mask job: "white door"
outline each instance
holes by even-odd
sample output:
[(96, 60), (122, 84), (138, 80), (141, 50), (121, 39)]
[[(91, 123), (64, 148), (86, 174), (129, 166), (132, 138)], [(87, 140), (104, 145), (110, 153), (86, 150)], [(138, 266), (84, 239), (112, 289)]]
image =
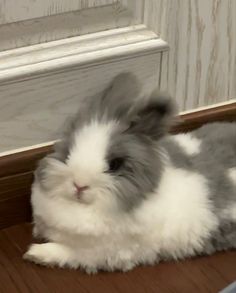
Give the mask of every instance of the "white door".
[[(123, 71), (133, 71), (144, 84), (144, 91), (149, 91), (159, 83), (159, 75), (162, 52), (168, 49), (167, 44), (162, 40), (151, 30), (145, 24), (151, 8), (147, 1), (137, 0), (126, 0), (122, 1), (108, 0), (87, 1), (75, 0), (0, 0), (0, 142), (0, 155), (15, 151), (27, 147), (34, 147), (40, 144), (47, 144), (51, 141), (58, 138), (61, 127), (67, 116), (73, 114), (78, 108), (81, 97), (93, 95), (102, 90), (115, 75)], [(152, 18), (159, 13), (152, 11)]]

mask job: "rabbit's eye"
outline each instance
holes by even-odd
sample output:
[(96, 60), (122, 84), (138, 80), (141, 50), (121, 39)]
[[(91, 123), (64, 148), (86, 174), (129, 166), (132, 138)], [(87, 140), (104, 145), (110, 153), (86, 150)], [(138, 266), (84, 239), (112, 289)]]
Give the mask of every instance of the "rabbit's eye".
[(119, 170), (123, 164), (124, 162), (124, 158), (115, 158), (109, 161), (109, 171), (111, 172), (115, 172)]

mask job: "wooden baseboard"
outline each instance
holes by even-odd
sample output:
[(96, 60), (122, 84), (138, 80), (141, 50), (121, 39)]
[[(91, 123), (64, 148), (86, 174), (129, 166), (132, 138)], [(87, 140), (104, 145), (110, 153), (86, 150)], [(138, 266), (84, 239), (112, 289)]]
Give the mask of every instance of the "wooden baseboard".
[[(16, 224), (30, 220), (30, 205), (29, 203), (30, 191), (33, 178), (33, 170), (34, 170), (38, 160), (42, 158), (52, 150), (52, 145), (22, 152), (5, 156), (0, 158), (0, 229)], [(176, 133), (190, 131), (199, 127), (208, 122), (223, 121), (236, 121), (236, 103), (226, 105), (185, 114), (180, 116), (182, 122), (171, 130), (172, 133)]]
[(221, 121), (236, 121), (236, 102), (231, 103), (223, 105), (216, 107), (206, 109), (181, 115), (180, 116), (182, 122), (178, 125), (173, 128), (171, 132), (174, 133), (191, 131), (200, 127), (204, 124), (212, 122)]

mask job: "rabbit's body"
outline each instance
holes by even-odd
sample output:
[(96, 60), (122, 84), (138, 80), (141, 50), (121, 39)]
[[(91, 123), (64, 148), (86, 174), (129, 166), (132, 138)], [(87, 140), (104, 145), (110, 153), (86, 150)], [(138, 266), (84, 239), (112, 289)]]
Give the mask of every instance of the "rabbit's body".
[[(139, 264), (152, 264), (164, 259), (182, 258), (236, 247), (236, 123), (227, 123), (207, 125), (191, 133), (172, 136), (166, 135), (164, 130), (168, 122), (167, 116), (172, 113), (172, 108), (158, 102), (155, 106), (155, 116), (152, 116), (154, 107), (149, 106), (140, 112), (128, 128), (125, 117), (118, 111), (123, 123), (119, 123), (120, 118), (103, 120), (105, 116), (99, 117), (98, 112), (83, 125), (82, 120), (74, 124), (74, 128), (66, 137), (66, 143), (62, 142), (52, 156), (43, 160), (36, 173), (36, 178), (32, 190), (32, 203), (35, 227), (33, 233), (46, 239), (49, 243), (33, 244), (25, 256), (28, 260), (47, 265), (69, 266), (73, 268), (82, 267), (88, 272), (95, 272), (99, 269), (110, 270), (128, 270)], [(160, 128), (151, 128), (153, 118), (158, 116)], [(84, 185), (83, 192), (76, 193), (74, 182)]]

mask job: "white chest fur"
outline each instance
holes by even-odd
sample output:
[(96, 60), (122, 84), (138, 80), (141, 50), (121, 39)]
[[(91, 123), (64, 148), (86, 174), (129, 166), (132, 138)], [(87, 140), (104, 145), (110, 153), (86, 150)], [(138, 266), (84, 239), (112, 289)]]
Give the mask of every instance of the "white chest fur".
[(165, 170), (159, 187), (155, 193), (151, 195), (149, 200), (145, 201), (141, 207), (128, 216), (120, 216), (120, 218), (108, 219), (108, 216), (103, 216), (91, 208), (82, 206), (73, 202), (68, 202), (50, 198), (41, 193), (37, 186), (33, 191), (32, 202), (34, 209), (34, 214), (41, 218), (48, 226), (46, 235), (50, 240), (71, 244), (80, 252), (90, 247), (99, 257), (99, 262), (102, 262), (101, 257), (105, 259), (109, 258), (112, 266), (117, 266), (117, 261), (123, 263), (119, 258), (123, 259), (127, 259), (129, 263), (140, 262), (144, 261), (151, 263), (155, 261), (158, 255), (176, 258), (192, 255), (196, 252), (201, 252), (204, 239), (208, 237), (211, 232), (216, 229), (218, 222), (212, 211), (211, 203), (208, 198), (208, 193), (207, 182), (201, 175), (169, 166)]

